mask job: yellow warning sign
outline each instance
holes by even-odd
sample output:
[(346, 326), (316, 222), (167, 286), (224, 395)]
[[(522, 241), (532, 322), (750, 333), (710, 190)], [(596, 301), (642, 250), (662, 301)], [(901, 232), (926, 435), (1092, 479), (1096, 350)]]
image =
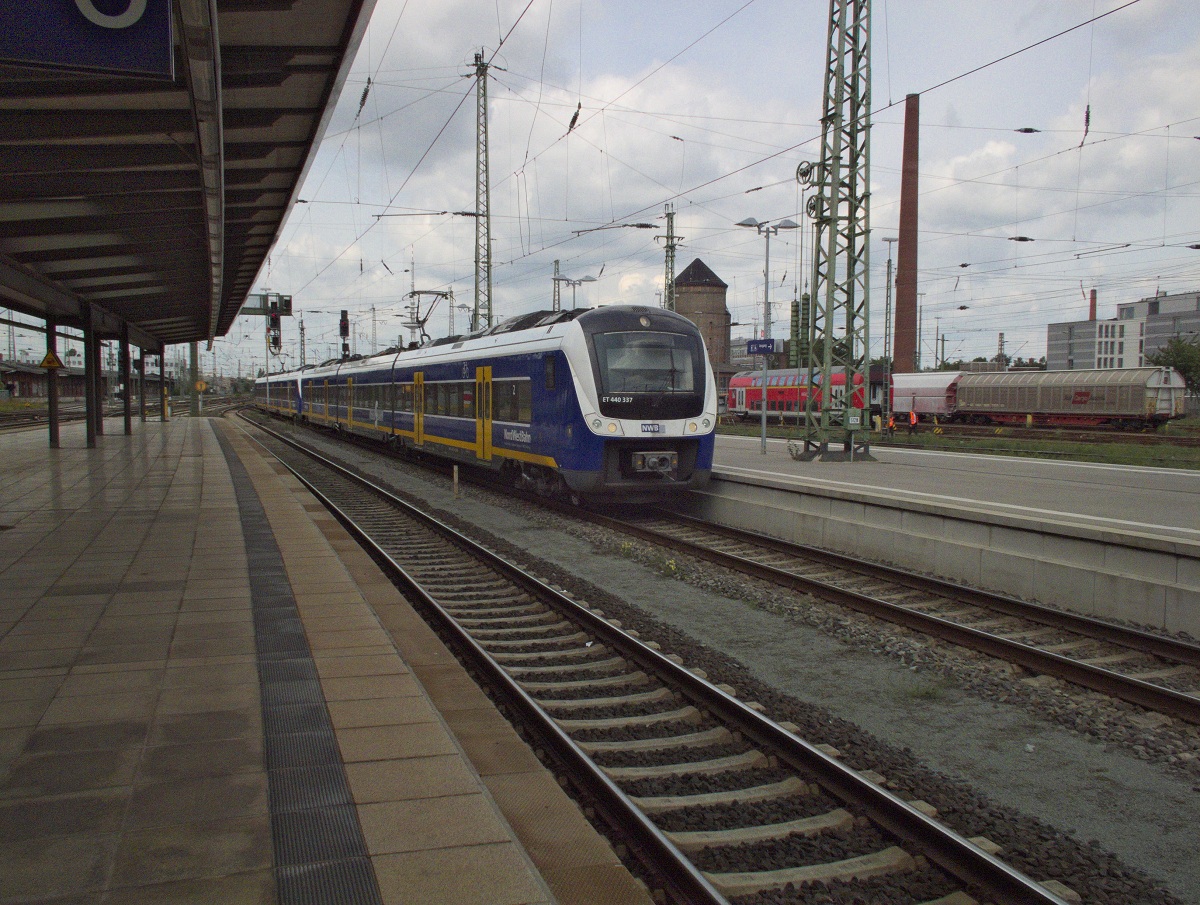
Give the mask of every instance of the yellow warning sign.
[(200, 380), (195, 383), (195, 387), (196, 391), (202, 393), (206, 391), (208, 385), (204, 380)]
[(39, 366), (44, 369), (62, 369), (64, 365), (54, 351), (48, 351)]

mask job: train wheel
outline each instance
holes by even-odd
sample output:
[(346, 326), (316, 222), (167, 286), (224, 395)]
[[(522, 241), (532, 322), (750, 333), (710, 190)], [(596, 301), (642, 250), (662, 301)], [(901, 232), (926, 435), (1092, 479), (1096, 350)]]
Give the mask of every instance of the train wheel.
[(570, 505), (577, 508), (583, 506), (583, 500), (581, 496), (570, 488), (562, 478), (558, 475), (559, 487), (559, 498)]

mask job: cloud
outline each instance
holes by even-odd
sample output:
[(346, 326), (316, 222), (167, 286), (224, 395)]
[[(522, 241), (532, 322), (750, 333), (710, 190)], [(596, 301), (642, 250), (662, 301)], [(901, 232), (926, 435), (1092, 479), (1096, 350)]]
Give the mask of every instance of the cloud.
[[(581, 303), (656, 302), (663, 269), (664, 203), (675, 205), (680, 267), (699, 256), (729, 284), (733, 318), (747, 323), (761, 316), (764, 239), (736, 221), (799, 216), (803, 196), (793, 177), (798, 163), (818, 155), (825, 53), (824, 17), (780, 0), (759, 0), (704, 37), (734, 10), (713, 0), (648, 6), (613, 0), (600, 6), (498, 2), (381, 0), (318, 159), (273, 257), (272, 288), (295, 294), (300, 307), (402, 312), (415, 258), (417, 288), (453, 288), (461, 304), (472, 300), (476, 221), (449, 213), (475, 210), (475, 99), (471, 74), (475, 52), (490, 53), (525, 12), (497, 55), (489, 90), (495, 311), (502, 317), (550, 305), (554, 261), (567, 276), (604, 275), (576, 290)], [(1077, 314), (1080, 282), (1102, 286), (1102, 299), (1136, 297), (1163, 272), (1177, 289), (1200, 281), (1200, 264), (1164, 263), (1180, 252), (1148, 247), (1124, 254), (1093, 253), (1115, 243), (1200, 235), (1190, 174), (1200, 172), (1194, 85), (1200, 82), (1200, 28), (1186, 0), (1141, 3), (991, 67), (983, 65), (1114, 7), (1120, 2), (1014, 0), (1001, 16), (987, 4), (916, 0), (874, 5), (873, 105), (951, 80), (921, 97), (921, 291), (930, 317), (969, 305), (968, 349), (992, 354), (1000, 330), (1026, 354), (1044, 345), (1045, 323)], [(874, 296), (882, 296), (886, 235), (896, 235), (903, 106), (879, 113), (872, 132), (872, 279)], [(771, 278), (777, 331), (782, 328), (795, 280), (804, 230), (771, 239)], [(1092, 104), (1088, 143), (1079, 150), (1085, 106)], [(873, 334), (881, 333), (880, 304), (873, 299)], [(357, 105), (370, 74), (372, 87), (360, 115)], [(620, 228), (627, 222), (651, 223), (655, 229)], [(1008, 242), (1019, 231), (1037, 242)], [(1162, 127), (1174, 122), (1169, 146)]]

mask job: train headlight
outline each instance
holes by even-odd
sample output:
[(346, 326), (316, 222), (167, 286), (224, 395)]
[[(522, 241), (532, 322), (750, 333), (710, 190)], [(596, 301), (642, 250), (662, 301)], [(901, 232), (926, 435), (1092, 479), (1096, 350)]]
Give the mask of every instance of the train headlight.
[(710, 419), (706, 418), (702, 420), (702, 424), (705, 430), (710, 429), (711, 425)]
[(598, 417), (591, 422), (592, 426), (595, 430), (600, 430), (602, 426), (602, 421)]
[(607, 431), (611, 434), (616, 433), (618, 429), (617, 424), (613, 422), (609, 422), (607, 426)]
[(691, 422), (687, 424), (687, 429), (689, 433), (693, 433), (697, 432), (698, 428), (697, 424), (695, 422)]

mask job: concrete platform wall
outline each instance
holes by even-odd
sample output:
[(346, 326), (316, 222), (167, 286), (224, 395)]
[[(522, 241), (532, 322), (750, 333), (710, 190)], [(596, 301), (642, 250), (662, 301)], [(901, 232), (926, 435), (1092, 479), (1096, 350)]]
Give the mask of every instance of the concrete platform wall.
[(1130, 621), (1168, 631), (1185, 631), (1200, 638), (1200, 546), (1173, 540), (1103, 531), (1080, 525), (1047, 523), (990, 514), (984, 511), (870, 499), (865, 495), (814, 492), (759, 485), (723, 476), (692, 496), (684, 507), (689, 514), (786, 540), (933, 574), (941, 578), (1098, 617)]

